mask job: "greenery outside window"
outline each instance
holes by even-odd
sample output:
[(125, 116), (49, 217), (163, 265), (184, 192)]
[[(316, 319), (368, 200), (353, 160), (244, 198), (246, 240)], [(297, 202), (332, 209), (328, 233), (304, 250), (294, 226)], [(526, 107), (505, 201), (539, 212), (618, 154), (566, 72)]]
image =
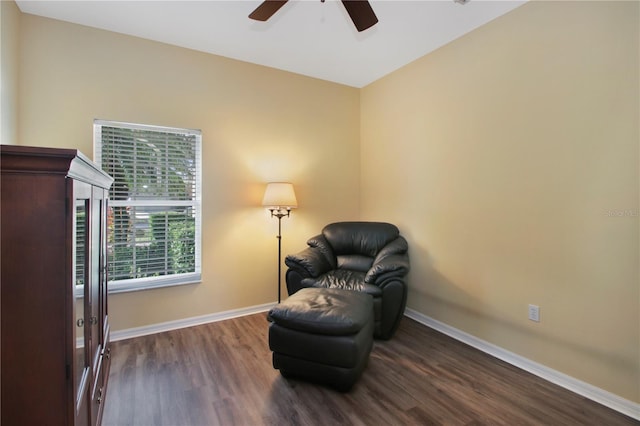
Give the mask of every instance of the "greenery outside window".
[(98, 120), (94, 120), (94, 159), (114, 180), (109, 197), (108, 222), (108, 257), (110, 293), (200, 282), (201, 277), (201, 132), (196, 130), (172, 128)]

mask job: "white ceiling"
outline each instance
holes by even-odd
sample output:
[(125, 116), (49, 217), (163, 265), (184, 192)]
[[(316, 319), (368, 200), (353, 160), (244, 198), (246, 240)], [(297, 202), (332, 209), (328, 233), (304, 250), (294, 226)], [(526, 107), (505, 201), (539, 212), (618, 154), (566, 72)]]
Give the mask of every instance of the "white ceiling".
[(266, 22), (250, 20), (247, 16), (260, 4), (262, 0), (245, 0), (181, 1), (177, 0), (97, 1), (18, 0), (17, 4), (22, 12), (108, 30), (280, 69), (360, 88), (509, 11), (523, 4), (526, 0), (472, 0), (463, 5), (450, 0), (370, 0), (379, 21), (375, 26), (361, 33), (356, 31), (341, 2), (337, 0), (291, 0)]

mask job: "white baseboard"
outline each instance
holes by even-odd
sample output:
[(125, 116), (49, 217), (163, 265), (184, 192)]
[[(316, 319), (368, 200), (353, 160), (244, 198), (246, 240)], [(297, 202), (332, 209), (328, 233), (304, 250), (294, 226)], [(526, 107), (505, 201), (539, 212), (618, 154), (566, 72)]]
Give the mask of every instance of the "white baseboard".
[(115, 341), (154, 334), (162, 332), (215, 322), (267, 311), (276, 304), (274, 303), (267, 303), (269, 304), (260, 305), (217, 313), (154, 324), (147, 326), (133, 328), (111, 332), (111, 341)]
[(640, 421), (640, 404), (631, 401), (577, 379), (511, 352), (420, 313), (408, 308), (404, 311), (406, 316), (416, 321), (497, 358), (580, 395), (635, 419)]

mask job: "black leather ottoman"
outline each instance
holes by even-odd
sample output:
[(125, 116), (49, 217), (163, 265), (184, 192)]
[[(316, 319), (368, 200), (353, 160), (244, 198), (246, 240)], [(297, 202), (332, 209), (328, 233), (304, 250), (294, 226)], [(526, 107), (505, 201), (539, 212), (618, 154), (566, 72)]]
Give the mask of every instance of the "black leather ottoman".
[(344, 392), (348, 391), (358, 379), (366, 366), (373, 343), (373, 299), (367, 293), (337, 289), (315, 288), (303, 288), (270, 310), (268, 319), (272, 322), (269, 328), (269, 346), (273, 353), (273, 365), (285, 377), (295, 377), (327, 385)]

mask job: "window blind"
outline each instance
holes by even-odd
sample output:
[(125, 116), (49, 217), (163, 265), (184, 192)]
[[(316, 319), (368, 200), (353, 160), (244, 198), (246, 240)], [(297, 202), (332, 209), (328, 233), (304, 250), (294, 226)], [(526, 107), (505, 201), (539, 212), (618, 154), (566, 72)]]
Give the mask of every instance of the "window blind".
[(201, 171), (201, 132), (197, 130), (170, 128), (136, 124), (94, 120), (94, 160), (115, 179), (109, 195), (108, 228), (109, 280), (113, 292), (195, 282), (200, 281)]

